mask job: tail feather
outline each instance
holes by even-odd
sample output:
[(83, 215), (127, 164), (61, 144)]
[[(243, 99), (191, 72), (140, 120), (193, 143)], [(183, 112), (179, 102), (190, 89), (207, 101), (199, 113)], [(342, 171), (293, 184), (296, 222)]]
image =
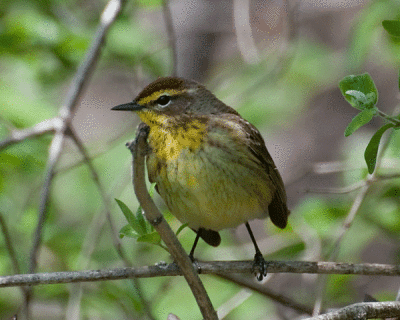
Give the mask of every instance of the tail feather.
[(290, 212), (287, 207), (285, 202), (282, 201), (278, 192), (276, 192), (274, 197), (268, 207), (268, 210), (271, 221), (278, 227), (282, 229), (286, 227), (288, 219)]
[(208, 244), (215, 247), (219, 246), (221, 242), (221, 238), (218, 232), (216, 231), (201, 228), (198, 230), (193, 230), (197, 233), (198, 233), (201, 238)]

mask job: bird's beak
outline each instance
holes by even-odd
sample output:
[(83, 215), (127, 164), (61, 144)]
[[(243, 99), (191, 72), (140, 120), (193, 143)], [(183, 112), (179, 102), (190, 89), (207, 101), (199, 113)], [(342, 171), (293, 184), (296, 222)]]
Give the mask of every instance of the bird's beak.
[(138, 104), (134, 101), (129, 103), (119, 105), (112, 108), (111, 109), (111, 110), (124, 111), (138, 111), (146, 107), (143, 106)]

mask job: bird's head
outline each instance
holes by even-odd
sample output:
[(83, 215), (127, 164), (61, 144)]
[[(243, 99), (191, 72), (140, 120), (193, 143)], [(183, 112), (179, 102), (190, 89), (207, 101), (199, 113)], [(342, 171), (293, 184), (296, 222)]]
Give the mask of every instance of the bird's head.
[(133, 111), (137, 113), (143, 122), (149, 125), (160, 122), (164, 122), (167, 120), (177, 118), (182, 115), (192, 116), (225, 113), (237, 113), (233, 109), (227, 106), (202, 85), (194, 81), (175, 77), (166, 77), (158, 79), (145, 87), (133, 101), (129, 103), (118, 105), (111, 110), (129, 111)]

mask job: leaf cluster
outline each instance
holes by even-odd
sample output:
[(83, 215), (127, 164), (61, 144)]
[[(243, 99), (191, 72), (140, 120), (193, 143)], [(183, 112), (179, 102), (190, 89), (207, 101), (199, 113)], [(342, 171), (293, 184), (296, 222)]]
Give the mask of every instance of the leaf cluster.
[[(155, 231), (153, 226), (144, 218), (144, 213), (142, 207), (139, 205), (135, 213), (133, 213), (125, 203), (120, 200), (115, 199), (120, 209), (128, 222), (128, 224), (122, 227), (120, 231), (120, 238), (127, 237), (132, 238), (139, 242), (145, 243), (158, 246), (164, 249), (168, 252), (168, 248), (163, 243), (159, 234)], [(176, 236), (188, 225), (183, 223), (176, 232)], [(152, 185), (149, 191), (150, 195), (153, 196), (155, 188), (155, 184)]]
[[(345, 130), (344, 135), (347, 137), (363, 126), (367, 124), (376, 116), (383, 118), (386, 123), (377, 130), (370, 140), (364, 152), (364, 157), (369, 173), (372, 174), (375, 170), (378, 151), (382, 136), (386, 131), (392, 128), (398, 130), (400, 127), (399, 115), (393, 117), (385, 114), (377, 108), (378, 98), (378, 91), (372, 78), (368, 73), (358, 75), (348, 75), (339, 82), (339, 87), (344, 98), (349, 102), (351, 106), (361, 111), (354, 117)], [(391, 36), (400, 37), (400, 21), (394, 20), (385, 20), (381, 23), (385, 29)], [(400, 71), (399, 73), (399, 91), (400, 89)]]

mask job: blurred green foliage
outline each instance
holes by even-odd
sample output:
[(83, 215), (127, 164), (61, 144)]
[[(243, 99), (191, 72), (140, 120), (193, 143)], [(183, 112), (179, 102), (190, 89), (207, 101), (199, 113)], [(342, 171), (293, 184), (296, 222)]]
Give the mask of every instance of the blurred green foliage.
[[(396, 23), (383, 23), (384, 27), (394, 31), (389, 36), (382, 26), (382, 20), (400, 19), (400, 4), (396, 1), (374, 1), (361, 10), (355, 19), (347, 50), (339, 57), (333, 48), (305, 37), (298, 38), (293, 56), (286, 59), (276, 54), (261, 53), (261, 61), (253, 65), (245, 65), (238, 54), (232, 55), (210, 71), (210, 87), (225, 102), (236, 107), (246, 119), (261, 127), (292, 126), (301, 115), (309, 111), (304, 107), (320, 92), (333, 87), (346, 75), (364, 73), (363, 66), (372, 59), (378, 67), (391, 69), (400, 67), (400, 46)], [(39, 1), (6, 0), (0, 2), (0, 106), (0, 139), (6, 139), (13, 129), (26, 128), (57, 115), (69, 82), (88, 49), (106, 1), (43, 0)], [(115, 202), (111, 213), (118, 229), (111, 231), (107, 224), (102, 229), (99, 237), (94, 239), (96, 224), (105, 219), (101, 197), (88, 169), (68, 144), (53, 181), (38, 271), (43, 272), (110, 268), (124, 266), (112, 242), (112, 234), (125, 226), (121, 233), (126, 236), (133, 230), (140, 235), (143, 225), (127, 230), (125, 218)], [(22, 272), (27, 272), (32, 239), (37, 222), (37, 212), (52, 134), (48, 134), (13, 145), (0, 152), (0, 212), (6, 221)], [(175, 313), (184, 319), (201, 317), (190, 290), (181, 277), (140, 279), (138, 288), (129, 280), (84, 284), (81, 305), (81, 318), (116, 319), (146, 319), (142, 296), (147, 300), (156, 319), (165, 319), (168, 313)], [(148, 13), (162, 11), (161, 1), (130, 1), (109, 32), (100, 62), (99, 73), (112, 67), (120, 67), (134, 73), (138, 70), (150, 78), (167, 74), (170, 69), (170, 49), (166, 46), (165, 33), (144, 27), (137, 21)], [(309, 195), (302, 197), (290, 216), (290, 227), (283, 231), (267, 224), (269, 235), (278, 242), (271, 250), (269, 258), (284, 260), (302, 259), (310, 245), (302, 237), (302, 231), (320, 246), (319, 258), (328, 256), (349, 210), (354, 194), (333, 196)], [(362, 262), (365, 249), (379, 238), (387, 237), (397, 244), (400, 230), (400, 179), (390, 179), (373, 185), (341, 245), (339, 261)], [(110, 199), (118, 198), (136, 211), (137, 205), (129, 179), (128, 151), (123, 147), (123, 140), (119, 140), (107, 152), (96, 157), (94, 163)], [(353, 183), (366, 178), (367, 170), (362, 156), (369, 139), (359, 135), (358, 125), (351, 129), (352, 134), (337, 159), (344, 159), (356, 169), (344, 171), (339, 177), (344, 184)], [(58, 317), (49, 311), (50, 307), (65, 313), (73, 285), (36, 286), (34, 298), (42, 318), (53, 319)], [(354, 282), (358, 277), (329, 276), (325, 299), (329, 307), (357, 302)], [(121, 240), (130, 259), (137, 267), (152, 264), (162, 260), (170, 261), (167, 253), (160, 248), (125, 237)], [(273, 303), (259, 294), (254, 294), (228, 315), (226, 319), (244, 319), (251, 312), (254, 319), (276, 314)], [(215, 249), (199, 244), (202, 258), (250, 259), (254, 254), (239, 246), (228, 231), (223, 231), (223, 247)], [(202, 276), (212, 301), (217, 308), (240, 292), (240, 286), (216, 277)], [(0, 289), (0, 318), (10, 318), (22, 306), (22, 295), (18, 288)], [(398, 174), (400, 149), (400, 132), (392, 130), (385, 158), (390, 164), (378, 169), (383, 174)], [(2, 233), (0, 236), (0, 275), (15, 274)], [(188, 251), (194, 238), (192, 231), (186, 228), (178, 236)], [(314, 301), (314, 292), (305, 293), (295, 288), (292, 298), (298, 301)], [(97, 245), (91, 257), (84, 257), (85, 246), (92, 241)], [(363, 96), (350, 91), (350, 98), (369, 103), (367, 91)], [(279, 80), (273, 80), (267, 75), (283, 64)], [(176, 231), (181, 225), (167, 213), (168, 220)], [(395, 251), (386, 262), (399, 261), (399, 252)], [(394, 297), (395, 293), (383, 289), (380, 297)], [(371, 153), (376, 155), (379, 140)], [(372, 101), (376, 104), (377, 88)]]

